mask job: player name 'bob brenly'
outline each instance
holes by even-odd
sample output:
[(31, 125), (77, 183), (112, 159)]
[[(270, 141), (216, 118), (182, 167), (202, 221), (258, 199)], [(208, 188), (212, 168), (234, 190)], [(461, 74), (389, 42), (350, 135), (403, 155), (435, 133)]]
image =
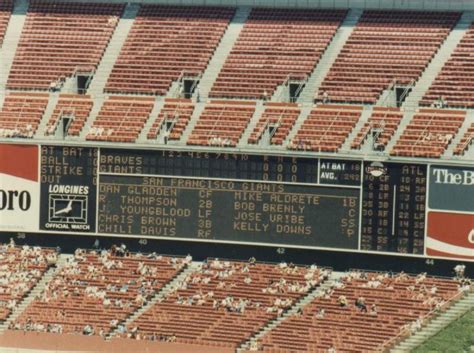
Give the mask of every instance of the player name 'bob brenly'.
[(89, 193), (89, 186), (77, 185), (49, 185), (49, 193), (67, 194), (84, 195), (88, 195)]

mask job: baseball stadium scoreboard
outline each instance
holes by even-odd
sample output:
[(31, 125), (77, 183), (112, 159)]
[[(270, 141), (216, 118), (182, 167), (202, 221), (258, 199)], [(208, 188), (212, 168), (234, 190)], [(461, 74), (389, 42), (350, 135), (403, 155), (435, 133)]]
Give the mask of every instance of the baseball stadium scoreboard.
[(2, 231), (26, 231), (56, 233), (81, 233), (95, 235), (234, 243), (351, 251), (474, 260), (474, 168), (470, 166), (444, 166), (436, 164), (422, 164), (302, 157), (184, 151), (75, 147), (64, 146), (0, 145), (0, 227)]

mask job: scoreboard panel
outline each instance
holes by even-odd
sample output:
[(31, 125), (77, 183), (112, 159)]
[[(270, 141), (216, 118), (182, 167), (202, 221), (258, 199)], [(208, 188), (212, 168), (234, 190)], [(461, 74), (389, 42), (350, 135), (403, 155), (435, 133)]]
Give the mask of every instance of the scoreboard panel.
[(361, 245), (362, 250), (418, 254), (424, 254), (424, 242), (427, 170), (425, 165), (385, 163), (383, 174), (379, 177), (373, 176), (370, 172), (370, 163), (365, 162), (363, 190)]
[(355, 189), (324, 187), (262, 182), (246, 182), (217, 179), (166, 177), (146, 177), (106, 175), (101, 177), (99, 199), (99, 232), (160, 237), (173, 237), (283, 244), (354, 249), (358, 249), (359, 190)]
[[(471, 200), (474, 193), (474, 170), (472, 166), (431, 164), (321, 158), (308, 155), (288, 156), (229, 153), (124, 149), (64, 146), (40, 146), (33, 150), (38, 154), (39, 172), (38, 181), (31, 180), (31, 208), (39, 216), (30, 218), (29, 230), (46, 233), (71, 233), (80, 232), (97, 236), (120, 236), (141, 239), (148, 238), (237, 243), (351, 251), (474, 260), (474, 204)], [(3, 231), (22, 231), (26, 227), (0, 225)], [(6, 183), (9, 177), (4, 177), (0, 182), (1, 189), (10, 190), (13, 186)]]

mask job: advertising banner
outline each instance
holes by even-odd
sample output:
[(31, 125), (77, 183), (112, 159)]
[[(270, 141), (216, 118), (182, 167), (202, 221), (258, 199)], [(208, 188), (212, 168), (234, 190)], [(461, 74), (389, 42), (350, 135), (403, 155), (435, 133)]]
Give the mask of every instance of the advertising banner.
[(474, 214), (459, 214), (443, 212), (429, 212), (428, 217), (428, 227), (426, 243), (426, 249), (427, 255), (434, 256), (439, 256), (459, 259), (474, 260)]
[(39, 209), (40, 199), (38, 169), (38, 146), (29, 146), (6, 144), (0, 144), (0, 229), (3, 231), (37, 231), (39, 222)]

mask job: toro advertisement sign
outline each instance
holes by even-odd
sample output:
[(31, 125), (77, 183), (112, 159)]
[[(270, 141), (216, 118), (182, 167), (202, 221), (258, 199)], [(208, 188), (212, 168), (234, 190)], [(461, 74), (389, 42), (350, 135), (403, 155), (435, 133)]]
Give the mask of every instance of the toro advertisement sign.
[(18, 231), (37, 231), (39, 219), (39, 193), (38, 160), (38, 146), (27, 146), (4, 144), (0, 144), (0, 220), (1, 228), (5, 230)]

